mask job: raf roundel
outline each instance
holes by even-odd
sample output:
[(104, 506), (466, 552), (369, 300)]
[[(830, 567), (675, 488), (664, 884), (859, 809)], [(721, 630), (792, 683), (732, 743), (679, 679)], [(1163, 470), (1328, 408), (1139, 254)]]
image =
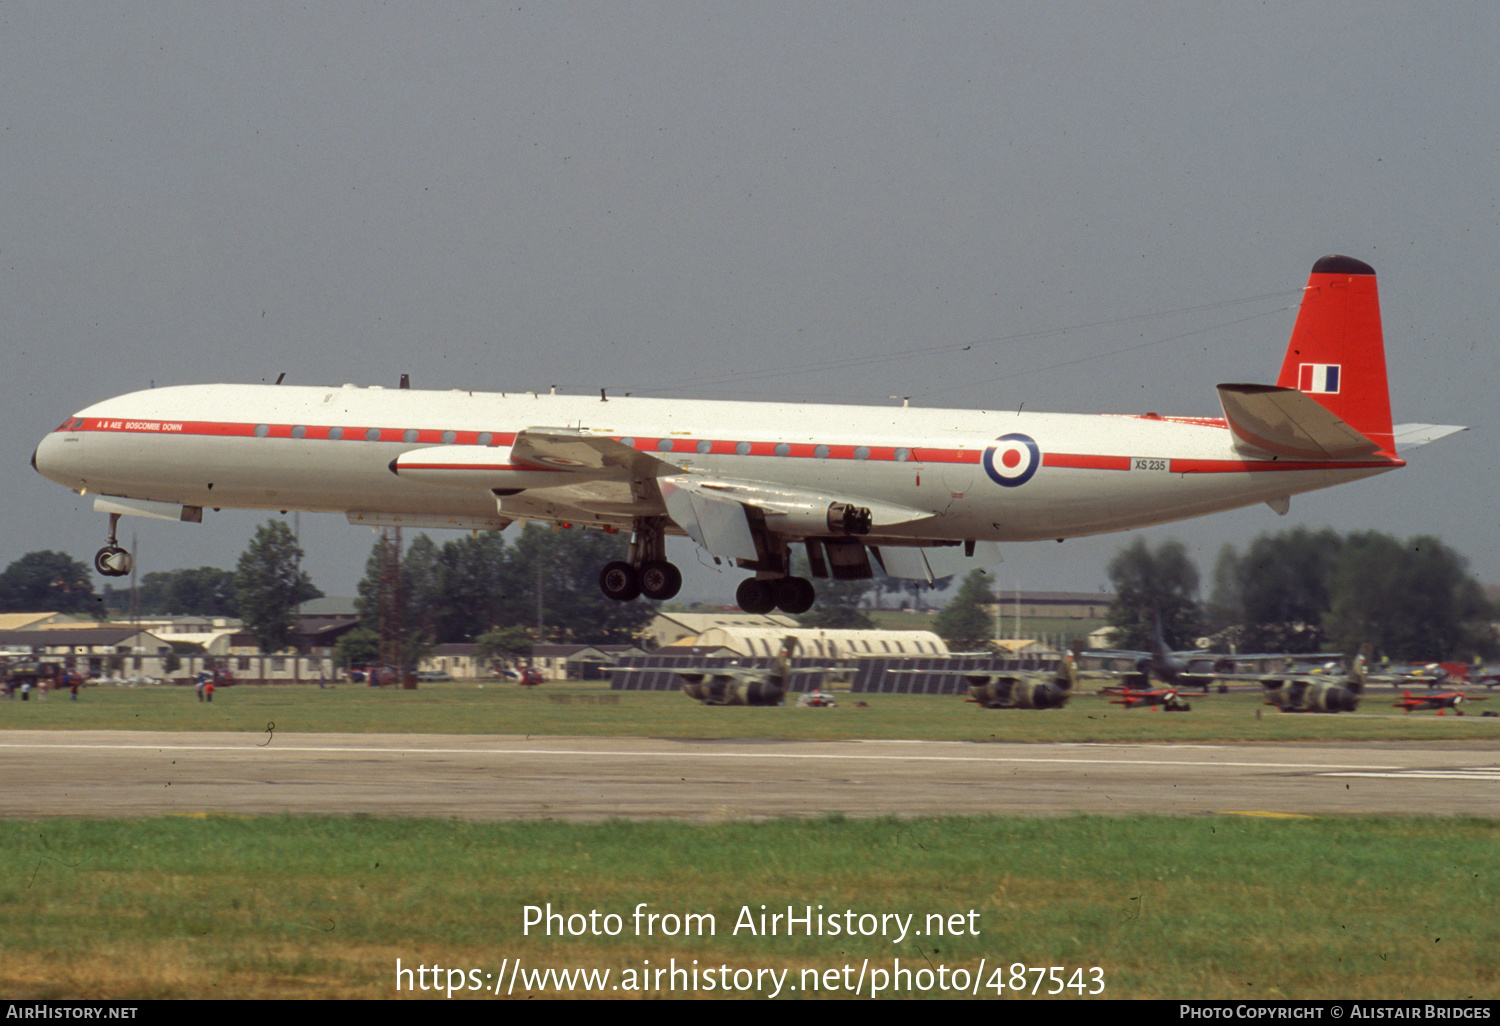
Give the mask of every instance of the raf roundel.
[(992, 480), (1004, 487), (1018, 487), (1031, 479), (1041, 463), (1041, 455), (1037, 443), (1029, 436), (1019, 433), (1012, 433), (997, 438), (997, 444), (986, 449), (982, 460), (985, 471)]

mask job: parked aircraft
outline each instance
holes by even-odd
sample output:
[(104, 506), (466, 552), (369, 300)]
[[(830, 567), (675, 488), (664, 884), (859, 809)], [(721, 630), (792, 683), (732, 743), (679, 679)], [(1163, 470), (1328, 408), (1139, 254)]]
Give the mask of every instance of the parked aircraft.
[(970, 701), (977, 702), (982, 708), (995, 709), (1006, 708), (1039, 709), (1062, 708), (1067, 702), (1077, 681), (1075, 661), (1069, 654), (1060, 661), (1056, 672), (1051, 674), (1034, 671), (1007, 671), (965, 674), (964, 678), (970, 685)]
[(1362, 653), (1354, 657), (1347, 675), (1339, 676), (1305, 675), (1269, 676), (1262, 680), (1268, 705), (1273, 705), (1286, 712), (1327, 712), (1354, 711), (1360, 702), (1367, 679), (1366, 660)]
[(888, 576), (929, 581), (1000, 560), (997, 542), (1069, 538), (1142, 527), (1262, 503), (1284, 514), (1292, 495), (1375, 476), (1405, 465), (1397, 449), (1428, 443), (1461, 427), (1392, 424), (1374, 270), (1356, 259), (1330, 255), (1314, 265), (1276, 385), (1218, 385), (1223, 417), (1073, 414), (704, 401), (369, 388), (220, 384), (154, 388), (106, 400), (75, 413), (41, 441), (31, 461), (44, 476), (95, 498), (95, 510), (109, 514), (109, 537), (94, 564), (107, 577), (129, 574), (132, 558), (115, 540), (121, 514), (200, 522), (206, 507), (339, 512), (355, 524), (500, 530), (517, 519), (632, 533), (629, 557), (603, 567), (599, 585), (612, 599), (671, 598), (681, 586), (681, 572), (666, 559), (665, 536), (685, 534), (716, 559), (753, 572), (736, 594), (745, 611), (805, 612), (816, 599), (812, 581), (791, 574), (791, 547), (804, 545), (814, 577), (867, 578), (878, 564)]
[[(783, 639), (778, 655), (769, 669), (731, 666), (706, 670), (702, 672), (677, 672), (684, 682), (683, 693), (708, 705), (774, 706), (783, 704), (793, 673), (792, 658), (799, 645), (798, 638), (789, 635)], [(805, 672), (827, 672), (825, 667)]]
[(1248, 663), (1281, 665), (1297, 657), (1284, 654), (1236, 655), (1203, 651), (1173, 651), (1168, 649), (1162, 631), (1159, 612), (1153, 616), (1152, 650), (1148, 652), (1125, 650), (1099, 650), (1082, 652), (1084, 658), (1106, 662), (1127, 659), (1134, 661), (1134, 671), (1117, 673), (1121, 684), (1119, 689), (1107, 688), (1105, 693), (1113, 693), (1117, 690), (1149, 690), (1153, 680), (1172, 688), (1196, 688), (1205, 693), (1217, 682), (1223, 692), (1227, 681), (1260, 681), (1267, 674), (1242, 671), (1239, 666)]
[(1460, 691), (1414, 695), (1409, 691), (1403, 691), (1403, 698), (1393, 704), (1394, 707), (1403, 708), (1408, 714), (1412, 711), (1434, 709), (1438, 711), (1438, 715), (1443, 715), (1444, 710), (1452, 708), (1457, 716), (1464, 715), (1463, 705), (1468, 702), (1483, 701), (1487, 696), (1468, 696)]

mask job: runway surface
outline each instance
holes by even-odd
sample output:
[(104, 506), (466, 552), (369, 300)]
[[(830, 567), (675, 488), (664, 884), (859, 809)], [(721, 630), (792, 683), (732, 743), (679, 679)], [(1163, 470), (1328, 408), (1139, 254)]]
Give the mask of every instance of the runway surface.
[(928, 742), (819, 742), (483, 736), (26, 731), (0, 733), (0, 816), (139, 816), (169, 814), (356, 813), (489, 819), (524, 817), (591, 820), (613, 816), (709, 819), (840, 813), (851, 815), (1130, 813), (1453, 814), (1500, 815), (1500, 743), (1205, 745), (1029, 745)]

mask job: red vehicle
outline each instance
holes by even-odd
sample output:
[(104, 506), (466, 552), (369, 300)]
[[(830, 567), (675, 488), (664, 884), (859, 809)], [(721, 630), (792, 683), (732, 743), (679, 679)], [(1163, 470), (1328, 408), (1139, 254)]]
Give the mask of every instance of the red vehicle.
[(1103, 693), (1118, 695), (1120, 697), (1111, 699), (1111, 704), (1119, 704), (1128, 709), (1139, 707), (1159, 707), (1163, 712), (1190, 711), (1191, 707), (1189, 703), (1180, 698), (1177, 691), (1171, 688), (1143, 689), (1122, 687), (1103, 689)]
[(1403, 691), (1403, 698), (1392, 705), (1403, 709), (1408, 713), (1414, 710), (1436, 709), (1439, 715), (1443, 715), (1445, 709), (1453, 709), (1458, 716), (1464, 715), (1462, 705), (1468, 702), (1485, 700), (1485, 696), (1471, 697), (1461, 692), (1450, 692), (1422, 695), (1414, 695), (1409, 691)]
[(524, 686), (535, 686), (543, 683), (543, 679), (542, 675), (538, 669), (532, 666), (519, 667), (519, 683)]

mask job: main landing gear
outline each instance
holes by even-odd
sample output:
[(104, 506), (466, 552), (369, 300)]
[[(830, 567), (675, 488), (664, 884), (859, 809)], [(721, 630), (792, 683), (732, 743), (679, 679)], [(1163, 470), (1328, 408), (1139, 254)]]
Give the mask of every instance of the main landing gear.
[(133, 568), (133, 557), (129, 552), (118, 545), (116, 536), (118, 523), (121, 513), (111, 513), (109, 519), (108, 543), (95, 554), (94, 565), (97, 572), (106, 577), (121, 577), (129, 575)]
[(628, 561), (613, 561), (604, 567), (599, 578), (600, 588), (607, 597), (620, 601), (629, 601), (641, 595), (653, 600), (662, 601), (673, 598), (680, 590), (682, 582), (681, 572), (676, 566), (665, 559), (664, 542), (665, 519), (660, 517), (637, 518)]
[(783, 577), (779, 578), (748, 578), (739, 585), (736, 596), (737, 604), (747, 613), (764, 614), (778, 608), (788, 614), (799, 614), (807, 612), (814, 603), (816, 595), (813, 584), (806, 579), (798, 577)]
[[(664, 541), (666, 521), (664, 517), (636, 518), (628, 560), (614, 561), (604, 566), (599, 577), (600, 588), (607, 597), (619, 601), (629, 601), (643, 595), (649, 599), (663, 601), (676, 597), (682, 585), (681, 570), (665, 559)], [(743, 580), (737, 591), (737, 603), (747, 613), (764, 614), (776, 609), (793, 615), (807, 612), (813, 606), (816, 596), (814, 585), (807, 579), (785, 575), (790, 562), (784, 541), (775, 552), (753, 568), (766, 575)]]

